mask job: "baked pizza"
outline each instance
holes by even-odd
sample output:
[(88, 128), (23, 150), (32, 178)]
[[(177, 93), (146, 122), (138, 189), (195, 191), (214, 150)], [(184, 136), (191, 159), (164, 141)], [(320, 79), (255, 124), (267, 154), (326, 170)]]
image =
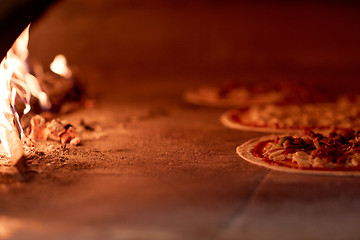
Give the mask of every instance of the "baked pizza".
[(276, 136), (269, 136), (251, 140), (236, 148), (237, 153), (244, 159), (252, 163), (267, 167), (268, 168), (288, 172), (319, 174), (325, 175), (354, 176), (360, 176), (360, 132), (352, 129), (344, 129), (342, 130), (332, 131), (327, 135), (320, 134), (309, 130), (306, 134), (299, 136), (294, 135)]
[(319, 129), (324, 130), (334, 128), (349, 128), (360, 129), (360, 97), (346, 98), (348, 97), (340, 97), (337, 101), (325, 103), (317, 103), (297, 105), (276, 105), (272, 104), (264, 105), (256, 105), (246, 108), (233, 109), (226, 112), (221, 116), (221, 122), (228, 127), (241, 130), (248, 130), (264, 132), (277, 132), (302, 131), (308, 128)]
[(324, 101), (328, 98), (313, 86), (307, 86), (306, 84), (288, 80), (280, 81), (276, 81), (268, 80), (270, 81), (265, 81), (250, 83), (243, 83), (234, 81), (215, 85), (207, 85), (188, 90), (184, 94), (184, 100), (193, 104), (205, 106), (220, 107), (247, 107), (255, 104), (258, 105), (275, 103), (278, 104), (289, 104), (294, 103), (298, 104), (302, 103)]

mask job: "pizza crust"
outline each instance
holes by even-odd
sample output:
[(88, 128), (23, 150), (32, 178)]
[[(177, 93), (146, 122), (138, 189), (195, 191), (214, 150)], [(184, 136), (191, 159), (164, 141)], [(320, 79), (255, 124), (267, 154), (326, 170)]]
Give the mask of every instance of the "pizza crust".
[(254, 93), (246, 87), (239, 87), (234, 89), (232, 93), (234, 94), (236, 91), (242, 91), (243, 94), (240, 94), (236, 96), (230, 96), (220, 97), (219, 92), (223, 89), (219, 86), (205, 86), (197, 88), (191, 89), (184, 92), (183, 97), (184, 100), (195, 105), (210, 107), (229, 108), (237, 108), (248, 107), (252, 105), (257, 105), (274, 104), (283, 102), (285, 97), (281, 91), (269, 91), (266, 93)]
[(272, 79), (258, 79), (258, 82), (251, 78), (251, 82), (236, 81), (224, 82), (216, 84), (203, 85), (196, 88), (186, 90), (183, 95), (183, 99), (188, 102), (197, 105), (212, 107), (220, 107), (224, 108), (235, 107), (248, 107), (254, 105), (281, 104), (302, 104), (310, 102), (323, 102), (329, 99), (329, 97), (323, 94), (324, 93), (315, 87), (304, 83), (303, 81), (299, 82), (279, 77)]
[(220, 119), (221, 123), (227, 127), (234, 129), (245, 131), (251, 131), (269, 133), (298, 133), (302, 132), (302, 130), (290, 129), (280, 129), (265, 127), (252, 126), (244, 125), (240, 123), (233, 120), (232, 121), (232, 116), (236, 113), (238, 113), (238, 110), (230, 110), (223, 113), (220, 117)]
[(322, 170), (300, 169), (296, 169), (283, 166), (279, 166), (270, 164), (257, 157), (252, 154), (252, 151), (256, 145), (260, 142), (272, 139), (277, 136), (271, 135), (273, 136), (269, 136), (258, 138), (252, 139), (244, 143), (236, 148), (236, 151), (239, 156), (245, 160), (251, 163), (265, 167), (269, 169), (279, 171), (291, 173), (309, 174), (313, 175), (334, 176), (352, 176), (356, 177), (360, 176), (360, 171), (351, 171), (353, 170), (346, 171)]
[(254, 105), (247, 108), (239, 108), (230, 110), (224, 113), (221, 117), (221, 122), (226, 126), (234, 129), (243, 130), (247, 130), (263, 132), (273, 132), (277, 133), (292, 132), (299, 132), (305, 129), (310, 128), (323, 132), (330, 131), (333, 129), (343, 129), (352, 128), (355, 130), (360, 130), (360, 95), (357, 101), (347, 98), (340, 98), (334, 102), (306, 104), (302, 105), (288, 104), (290, 105), (276, 105), (272, 104), (266, 105)]

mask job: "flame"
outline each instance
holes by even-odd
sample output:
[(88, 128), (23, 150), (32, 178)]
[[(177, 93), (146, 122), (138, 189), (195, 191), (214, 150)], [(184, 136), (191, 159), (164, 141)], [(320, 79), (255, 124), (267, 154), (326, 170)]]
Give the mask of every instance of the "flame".
[[(30, 109), (30, 100), (31, 96), (35, 96), (39, 100), (41, 107), (45, 110), (51, 109), (51, 104), (45, 93), (42, 90), (36, 77), (29, 73), (29, 67), (26, 61), (28, 56), (27, 46), (29, 38), (29, 25), (18, 38), (15, 42), (10, 50), (8, 51), (7, 55), (4, 59), (7, 65), (11, 67), (13, 71), (13, 73), (11, 81), (11, 85), (15, 86), (15, 88), (17, 95), (21, 99), (25, 106), (25, 115)], [(13, 106), (15, 105), (13, 101)]]
[(11, 69), (9, 69), (6, 65), (4, 59), (0, 64), (0, 72), (2, 76), (1, 75), (0, 84), (0, 139), (4, 148), (5, 148), (6, 152), (10, 155), (10, 151), (9, 146), (6, 139), (6, 135), (8, 131), (12, 131), (13, 129), (13, 123), (10, 121), (8, 116), (11, 116), (12, 114), (10, 102), (10, 91), (9, 89), (10, 85), (10, 81), (12, 73)]
[(16, 99), (20, 99), (25, 107), (23, 113), (27, 114), (31, 108), (30, 103), (31, 95), (39, 99), (40, 104), (43, 109), (50, 109), (51, 104), (46, 94), (42, 91), (37, 79), (29, 73), (29, 67), (26, 61), (28, 56), (28, 51), (27, 47), (29, 38), (29, 25), (21, 34), (7, 53), (6, 57), (0, 62), (0, 138), (1, 142), (10, 157), (10, 147), (6, 139), (6, 132), (9, 132), (18, 130), (21, 138), (25, 137), (20, 124), (19, 115), (15, 107), (15, 103)]
[(65, 56), (60, 54), (56, 56), (50, 65), (50, 69), (55, 73), (68, 79), (69, 79), (72, 77), (72, 73), (69, 67)]

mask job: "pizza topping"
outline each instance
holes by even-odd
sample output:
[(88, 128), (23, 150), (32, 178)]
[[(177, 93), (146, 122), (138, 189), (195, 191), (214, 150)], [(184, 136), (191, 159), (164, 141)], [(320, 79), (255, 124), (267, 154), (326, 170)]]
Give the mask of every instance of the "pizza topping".
[[(307, 128), (328, 129), (333, 127), (346, 129), (349, 128), (353, 128), (360, 129), (360, 95), (353, 99), (343, 97), (334, 102), (330, 103), (302, 104), (304, 105), (275, 105), (271, 104), (267, 105), (256, 105), (252, 106), (247, 109), (240, 109), (232, 111), (232, 115), (231, 119), (242, 125), (264, 128), (279, 129), (302, 129)], [(238, 118), (233, 117), (234, 115)]]
[(352, 129), (345, 129), (343, 130), (333, 131), (327, 136), (317, 133), (317, 134), (310, 130), (306, 130), (307, 136), (303, 137), (286, 136), (277, 138), (273, 140), (260, 143), (254, 148), (253, 153), (254, 155), (262, 158), (267, 161), (273, 162), (279, 165), (287, 165), (290, 163), (293, 168), (293, 164), (298, 168), (337, 169), (335, 168), (341, 169), (345, 168), (350, 169), (360, 167), (360, 132), (356, 132)]
[(281, 78), (271, 79), (248, 79), (252, 81), (243, 80), (239, 81), (229, 81), (217, 84), (200, 86), (200, 87), (189, 90), (185, 92), (184, 97), (186, 101), (196, 104), (209, 106), (236, 107), (250, 106), (256, 104), (267, 104), (271, 103), (288, 105), (289, 104), (300, 104), (312, 102), (323, 102), (329, 100), (331, 97), (326, 94), (317, 86), (312, 83), (306, 83), (293, 80)]
[(301, 166), (308, 166), (312, 165), (313, 161), (313, 160), (310, 155), (303, 151), (299, 151), (293, 154), (293, 160), (299, 164)]

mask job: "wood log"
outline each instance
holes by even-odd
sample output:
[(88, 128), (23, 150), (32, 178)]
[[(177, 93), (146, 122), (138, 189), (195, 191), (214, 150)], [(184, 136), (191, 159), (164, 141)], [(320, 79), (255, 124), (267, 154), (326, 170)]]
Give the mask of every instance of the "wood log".
[[(35, 75), (39, 81), (40, 85), (43, 90), (47, 95), (52, 105), (51, 110), (53, 112), (60, 112), (63, 107), (65, 103), (76, 102), (80, 101), (81, 99), (85, 97), (85, 88), (83, 83), (78, 78), (74, 77), (70, 79), (65, 78), (57, 74), (52, 72), (50, 70), (46, 72), (35, 72)], [(79, 105), (76, 106), (79, 107)]]
[(17, 133), (17, 131), (8, 131), (6, 137), (7, 141), (9, 145), (10, 154), (11, 154), (10, 158), (13, 165), (17, 168), (20, 173), (24, 173), (27, 169), (26, 160), (27, 159), (25, 154), (24, 147)]
[(17, 169), (20, 173), (23, 173), (27, 171), (26, 158), (27, 160), (25, 153), (23, 144), (20, 138), (19, 133), (14, 124), (14, 117), (11, 115), (6, 113), (4, 114), (7, 120), (11, 123), (12, 127), (11, 129), (5, 126), (1, 126), (3, 131), (2, 131), (4, 135), (2, 140), (2, 144), (7, 144), (8, 152), (10, 154), (10, 158), (12, 163)]

